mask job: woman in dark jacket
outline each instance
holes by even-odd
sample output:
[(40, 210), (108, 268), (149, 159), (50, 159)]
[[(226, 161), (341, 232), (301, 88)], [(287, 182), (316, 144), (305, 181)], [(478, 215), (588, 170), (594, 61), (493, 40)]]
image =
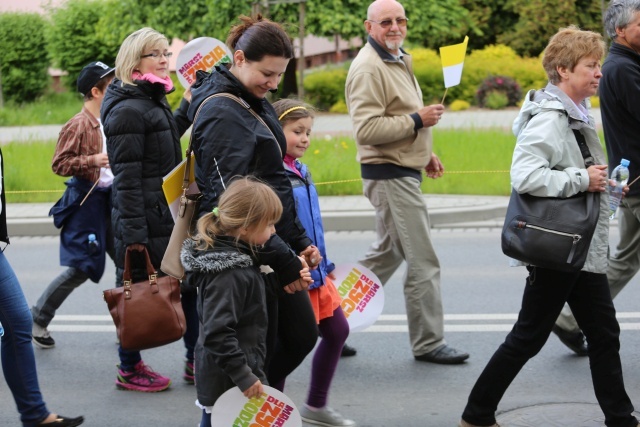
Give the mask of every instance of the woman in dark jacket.
[[(188, 103), (184, 100), (177, 113), (180, 117), (175, 119), (165, 95), (174, 89), (169, 74), (168, 59), (171, 55), (166, 37), (151, 28), (144, 28), (129, 35), (121, 46), (116, 59), (116, 77), (108, 89), (100, 111), (107, 142), (107, 149), (114, 180), (112, 187), (112, 220), (115, 243), (116, 284), (121, 287), (125, 255), (127, 247), (134, 244), (143, 244), (147, 249), (154, 267), (159, 267), (170, 238), (174, 222), (162, 190), (163, 177), (181, 162), (180, 137), (189, 124), (184, 115)], [(147, 392), (162, 391), (170, 386), (170, 379), (156, 374), (143, 363), (139, 352), (123, 350), (119, 347), (120, 362), (116, 384), (118, 388)], [(187, 351), (185, 370), (185, 379), (192, 382), (193, 352), (197, 338), (197, 315), (195, 294), (185, 293), (182, 300), (187, 322), (187, 333), (184, 338)], [(134, 282), (146, 280), (147, 274), (145, 268), (133, 268), (132, 277)], [(132, 267), (143, 267), (144, 263), (134, 257)]]
[[(274, 110), (265, 97), (268, 92), (276, 90), (279, 81), (293, 55), (293, 48), (288, 36), (281, 26), (259, 16), (255, 18), (241, 17), (242, 23), (231, 29), (227, 42), (233, 53), (233, 64), (229, 67), (219, 66), (210, 74), (200, 73), (192, 88), (193, 97), (188, 116), (192, 121), (197, 111), (201, 108), (193, 129), (193, 141), (196, 160), (196, 181), (203, 194), (200, 213), (209, 212), (216, 205), (221, 194), (235, 176), (253, 175), (272, 186), (281, 200), (284, 210), (281, 220), (275, 225), (277, 234), (267, 244), (261, 262), (276, 270), (277, 278), (267, 277), (267, 308), (269, 316), (269, 335), (267, 339), (267, 375), (270, 385), (282, 390), (286, 376), (294, 370), (314, 347), (318, 332), (306, 288), (299, 279), (301, 263), (289, 248), (306, 257), (310, 267), (317, 266), (321, 257), (297, 219), (291, 185), (284, 171), (283, 158), (286, 153), (286, 141)], [(206, 98), (219, 93), (231, 94), (239, 98), (240, 102), (224, 97)], [(257, 119), (250, 110), (259, 116), (263, 122)]]

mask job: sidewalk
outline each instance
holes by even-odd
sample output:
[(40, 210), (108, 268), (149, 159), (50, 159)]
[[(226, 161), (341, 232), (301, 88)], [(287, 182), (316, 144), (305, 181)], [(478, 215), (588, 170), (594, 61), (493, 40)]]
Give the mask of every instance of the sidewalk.
[[(508, 202), (508, 196), (469, 196), (447, 195), (425, 195), (433, 228), (470, 227), (501, 227)], [(374, 230), (375, 213), (368, 200), (363, 196), (328, 196), (320, 199), (325, 229), (329, 231), (359, 231)], [(52, 204), (12, 204), (7, 207), (8, 222), (10, 234), (14, 236), (35, 236), (58, 235), (59, 231), (54, 227), (48, 212)], [(518, 113), (517, 108), (497, 111), (489, 110), (446, 111), (437, 129), (498, 129), (510, 131), (512, 123)], [(12, 141), (47, 140), (56, 140), (62, 124), (30, 127), (0, 127), (0, 144)], [(315, 120), (314, 131), (315, 136), (352, 135), (353, 127), (349, 115), (319, 114)], [(601, 126), (600, 109), (591, 109), (597, 125)]]
[[(508, 196), (469, 196), (447, 195), (424, 195), (429, 210), (432, 227), (436, 228), (501, 227), (508, 201)], [(363, 196), (322, 196), (320, 202), (325, 231), (374, 231), (375, 217), (374, 210), (367, 199)], [(59, 230), (54, 227), (52, 218), (47, 215), (53, 203), (14, 203), (7, 206), (7, 221), (10, 236), (59, 236)]]
[[(470, 110), (454, 112), (446, 110), (441, 119), (436, 129), (488, 129), (495, 128), (510, 131), (513, 122), (519, 111), (513, 108), (504, 110)], [(56, 140), (62, 125), (44, 125), (40, 126), (0, 127), (0, 145), (13, 141), (19, 141)], [(314, 135), (352, 135), (353, 127), (349, 116), (344, 114), (321, 114), (316, 117), (313, 131)], [(590, 113), (594, 116), (597, 127), (601, 128), (601, 117), (599, 108), (593, 108)]]

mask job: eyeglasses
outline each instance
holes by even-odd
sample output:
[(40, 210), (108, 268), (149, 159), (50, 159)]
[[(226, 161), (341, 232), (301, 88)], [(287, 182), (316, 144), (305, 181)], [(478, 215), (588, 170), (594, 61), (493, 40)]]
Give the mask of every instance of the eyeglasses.
[[(386, 19), (381, 21), (369, 20), (369, 22), (377, 23), (378, 24), (383, 28), (387, 28), (391, 27), (394, 21), (393, 19)], [(407, 18), (396, 18), (395, 21), (399, 27), (406, 27), (407, 23), (409, 19)]]
[(163, 52), (163, 53), (156, 51), (153, 52), (148, 54), (142, 55), (141, 54), (141, 58), (144, 58), (151, 57), (156, 60), (161, 58), (163, 56), (167, 58), (168, 59), (172, 57), (173, 53), (171, 52)]

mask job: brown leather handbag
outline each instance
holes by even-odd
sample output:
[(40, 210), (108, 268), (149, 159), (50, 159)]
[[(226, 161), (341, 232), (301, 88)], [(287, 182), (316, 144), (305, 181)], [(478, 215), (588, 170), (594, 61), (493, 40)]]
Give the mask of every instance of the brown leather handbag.
[[(125, 266), (123, 276), (123, 287), (103, 291), (103, 295), (115, 324), (121, 347), (126, 350), (141, 350), (161, 346), (179, 340), (186, 331), (186, 322), (181, 302), (180, 285), (178, 280), (170, 276), (158, 277), (145, 246), (140, 244), (128, 246), (125, 256)], [(131, 274), (130, 256), (133, 251), (142, 252), (146, 259), (146, 267), (149, 279), (141, 282), (132, 283)]]

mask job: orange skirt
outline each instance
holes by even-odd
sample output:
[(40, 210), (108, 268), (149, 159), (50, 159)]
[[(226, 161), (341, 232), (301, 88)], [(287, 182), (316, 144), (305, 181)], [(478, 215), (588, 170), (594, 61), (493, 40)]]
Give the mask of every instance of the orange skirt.
[(308, 293), (316, 319), (317, 324), (324, 318), (332, 317), (334, 312), (341, 304), (341, 299), (333, 282), (329, 277), (325, 277), (325, 284), (317, 288), (309, 290)]

